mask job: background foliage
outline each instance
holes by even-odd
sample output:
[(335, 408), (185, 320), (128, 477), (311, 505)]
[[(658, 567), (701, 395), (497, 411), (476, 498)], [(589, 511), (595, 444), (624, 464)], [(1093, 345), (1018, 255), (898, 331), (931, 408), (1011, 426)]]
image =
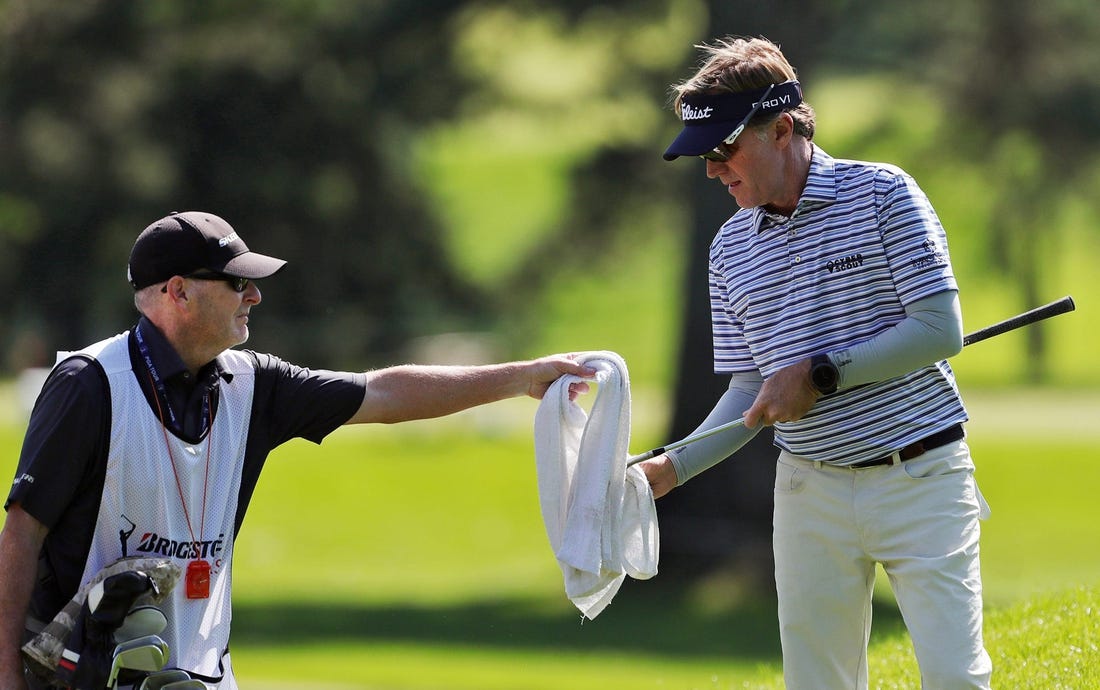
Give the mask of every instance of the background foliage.
[[(128, 246), (142, 227), (171, 209), (207, 208), (228, 217), (255, 248), (292, 259), (291, 269), (269, 284), (252, 345), (317, 365), (350, 369), (409, 358), (413, 339), (455, 332), (482, 333), (480, 353), (525, 357), (547, 349), (618, 349), (633, 365), (636, 382), (672, 386), (690, 282), (702, 276), (693, 233), (707, 237), (732, 203), (689, 162), (666, 164), (657, 155), (677, 124), (666, 108), (668, 84), (686, 75), (697, 56), (691, 45), (723, 33), (765, 34), (784, 45), (819, 112), (819, 142), (837, 156), (885, 159), (911, 170), (931, 196), (949, 230), (967, 312), (977, 326), (1072, 291), (1083, 305), (1094, 291), (1086, 258), (1096, 247), (1096, 121), (1100, 102), (1094, 46), (1100, 15), (1091, 5), (1064, 0), (1041, 9), (1024, 0), (955, 3), (939, 0), (904, 7), (858, 2), (759, 3), (650, 0), (643, 2), (365, 2), (352, 0), (208, 3), (2, 0), (0, 14), (0, 285), (10, 297), (0, 307), (0, 348), (9, 371), (129, 326), (133, 313), (123, 279)], [(1061, 343), (1080, 342), (1069, 325), (1028, 330), (1023, 371), (1028, 380), (1095, 384), (1100, 375)], [(1020, 368), (972, 365), (982, 383), (1017, 382)]]

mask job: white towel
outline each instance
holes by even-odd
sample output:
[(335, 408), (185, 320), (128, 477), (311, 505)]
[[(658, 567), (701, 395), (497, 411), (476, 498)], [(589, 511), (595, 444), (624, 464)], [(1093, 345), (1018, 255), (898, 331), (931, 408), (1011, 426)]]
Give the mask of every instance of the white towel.
[(593, 619), (611, 602), (625, 578), (647, 579), (656, 575), (659, 551), (659, 533), (653, 493), (643, 472), (636, 466), (627, 468), (630, 428), (630, 391), (626, 364), (617, 353), (603, 351), (583, 353), (576, 358), (596, 369), (597, 396), (588, 415), (580, 405), (569, 399), (569, 384), (585, 380), (574, 376), (562, 376), (550, 387), (536, 411), (534, 430), (540, 506), (551, 546), (562, 570), (567, 596), (587, 618)]

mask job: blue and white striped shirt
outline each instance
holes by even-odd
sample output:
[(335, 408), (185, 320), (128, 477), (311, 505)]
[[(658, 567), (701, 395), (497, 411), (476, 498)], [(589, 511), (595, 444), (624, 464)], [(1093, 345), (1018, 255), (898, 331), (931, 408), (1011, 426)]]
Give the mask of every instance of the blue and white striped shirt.
[[(808, 180), (792, 217), (775, 216), (758, 207), (740, 210), (719, 230), (710, 249), (710, 290), (716, 374), (758, 370), (766, 377), (813, 354), (837, 350), (869, 339), (905, 318), (905, 304), (957, 287), (950, 263), (945, 233), (928, 199), (909, 175), (891, 165), (834, 159), (814, 144)], [(967, 417), (949, 364), (944, 360), (896, 378), (844, 390), (822, 397), (801, 421), (775, 424), (776, 445), (794, 454), (830, 463), (849, 464), (882, 457)]]

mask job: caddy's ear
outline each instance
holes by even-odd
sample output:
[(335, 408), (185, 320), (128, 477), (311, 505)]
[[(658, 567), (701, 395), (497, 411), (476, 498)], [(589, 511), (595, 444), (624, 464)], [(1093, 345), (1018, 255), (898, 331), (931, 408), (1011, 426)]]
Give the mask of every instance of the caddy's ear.
[(186, 294), (184, 290), (185, 282), (184, 278), (180, 276), (174, 276), (168, 280), (160, 291), (169, 295), (174, 300), (181, 298), (186, 298)]

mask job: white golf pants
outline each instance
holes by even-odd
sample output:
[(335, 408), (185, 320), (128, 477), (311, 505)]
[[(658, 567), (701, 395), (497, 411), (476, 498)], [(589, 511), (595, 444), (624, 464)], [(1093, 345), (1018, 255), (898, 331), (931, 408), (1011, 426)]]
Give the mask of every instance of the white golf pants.
[(777, 464), (773, 540), (785, 682), (788, 690), (868, 689), (867, 647), (871, 623), (871, 603), (876, 563), (883, 564), (914, 646), (924, 689), (989, 688), (992, 665), (982, 637), (982, 591), (979, 562), (979, 522), (989, 511), (976, 485), (968, 446), (959, 440), (900, 464), (858, 469), (830, 466), (782, 452)]

